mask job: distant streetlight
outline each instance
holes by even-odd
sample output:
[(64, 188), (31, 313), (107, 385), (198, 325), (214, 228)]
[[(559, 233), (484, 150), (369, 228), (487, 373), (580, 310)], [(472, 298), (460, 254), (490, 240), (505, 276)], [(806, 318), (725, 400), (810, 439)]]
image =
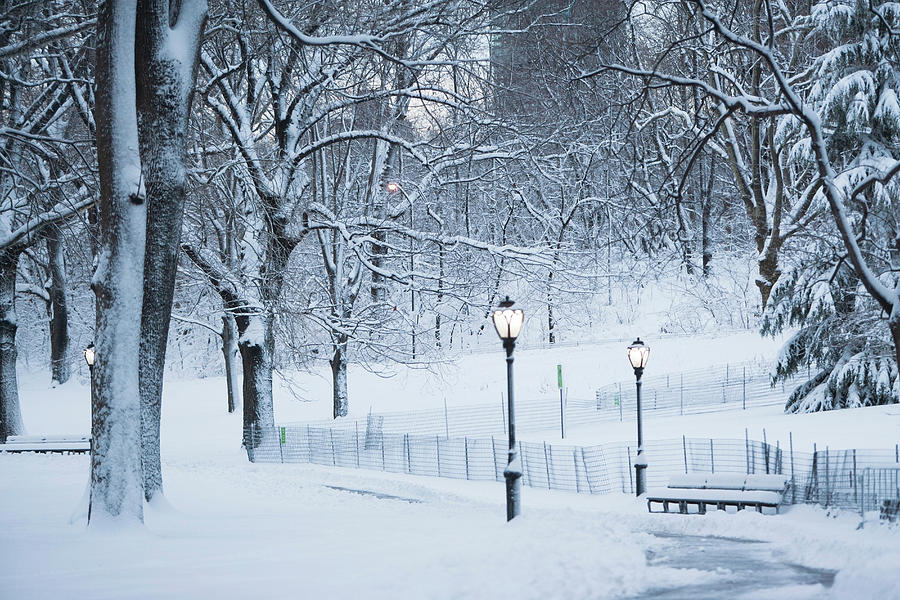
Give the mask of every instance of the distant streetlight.
[(508, 464), (504, 471), (506, 482), (507, 522), (520, 514), (520, 496), (522, 469), (516, 446), (515, 428), (513, 380), (513, 355), (516, 339), (520, 334), (524, 321), (524, 312), (520, 309), (512, 309), (514, 302), (507, 296), (499, 305), (498, 309), (494, 311), (492, 317), (495, 328), (506, 352), (508, 393), (508, 435), (509, 439), (508, 456)]
[(650, 348), (638, 338), (627, 348), (627, 356), (634, 370), (636, 381), (637, 434), (638, 445), (637, 456), (634, 465), (636, 473), (636, 495), (640, 497), (646, 490), (646, 475), (645, 471), (647, 464), (643, 452), (642, 419), (641, 394), (641, 378), (649, 356)]
[(93, 371), (95, 360), (95, 348), (93, 342), (92, 342), (84, 349), (83, 354), (84, 358), (89, 368), (91, 376), (93, 376)]
[[(409, 258), (410, 264), (409, 269), (411, 312), (414, 322), (412, 327), (411, 340), (412, 359), (416, 359), (416, 327), (418, 320), (416, 313), (416, 307), (414, 282), (415, 260), (414, 245), (413, 236), (409, 237)], [(403, 188), (398, 181), (388, 181), (384, 186), (386, 191), (391, 194), (403, 192)], [(414, 226), (414, 221), (413, 204), (404, 191), (403, 196), (409, 203), (409, 225), (411, 231)]]

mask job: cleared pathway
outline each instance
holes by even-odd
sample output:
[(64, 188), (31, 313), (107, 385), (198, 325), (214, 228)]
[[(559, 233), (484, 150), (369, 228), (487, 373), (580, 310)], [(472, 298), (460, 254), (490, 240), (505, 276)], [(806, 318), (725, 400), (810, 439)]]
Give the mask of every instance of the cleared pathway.
[(833, 584), (835, 572), (809, 568), (782, 562), (773, 555), (774, 546), (768, 542), (721, 537), (656, 534), (666, 545), (648, 553), (649, 565), (684, 569), (695, 569), (714, 572), (713, 580), (700, 584), (692, 584), (671, 588), (653, 588), (635, 598), (658, 600), (751, 600), (758, 599), (773, 600), (780, 599), (801, 600), (819, 598), (824, 590)]

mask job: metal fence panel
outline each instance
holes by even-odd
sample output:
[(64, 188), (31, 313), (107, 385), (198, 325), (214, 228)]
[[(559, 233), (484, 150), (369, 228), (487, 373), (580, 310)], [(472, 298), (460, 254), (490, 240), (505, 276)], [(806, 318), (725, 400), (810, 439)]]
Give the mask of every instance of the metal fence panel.
[[(506, 406), (502, 401), (495, 406), (456, 407), (404, 413), (369, 414), (366, 419), (283, 425), (267, 430), (255, 427), (245, 432), (247, 454), (252, 462), (298, 462), (472, 480), (502, 481), (507, 461)], [(673, 475), (691, 472), (728, 473), (783, 473), (791, 479), (785, 503), (810, 503), (865, 511), (880, 510), (885, 501), (900, 501), (900, 444), (889, 450), (831, 450), (795, 451), (792, 443), (786, 448), (754, 440), (683, 438), (675, 440), (654, 440), (645, 444), (648, 487), (663, 487)], [(643, 377), (643, 409), (658, 414), (687, 414), (783, 403), (786, 396), (783, 386), (772, 388), (766, 368), (751, 363), (680, 374)], [(522, 483), (530, 487), (593, 494), (617, 492), (634, 493), (634, 445), (618, 442), (583, 447), (520, 440), (518, 447), (523, 467)], [(634, 386), (625, 382), (598, 389), (593, 399), (567, 399), (564, 412), (566, 427), (606, 420), (622, 420), (634, 418)], [(559, 400), (526, 400), (515, 404), (518, 431), (547, 431), (561, 427)]]

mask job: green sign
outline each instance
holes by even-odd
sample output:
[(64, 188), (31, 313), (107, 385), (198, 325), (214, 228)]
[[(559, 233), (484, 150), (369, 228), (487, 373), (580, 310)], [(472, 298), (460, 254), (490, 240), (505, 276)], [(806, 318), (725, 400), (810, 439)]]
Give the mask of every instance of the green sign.
[(280, 439), (281, 445), (285, 445), (286, 441), (286, 428), (281, 426), (280, 431)]
[(564, 388), (563, 387), (562, 366), (563, 365), (559, 364), (557, 365), (558, 387), (560, 389)]

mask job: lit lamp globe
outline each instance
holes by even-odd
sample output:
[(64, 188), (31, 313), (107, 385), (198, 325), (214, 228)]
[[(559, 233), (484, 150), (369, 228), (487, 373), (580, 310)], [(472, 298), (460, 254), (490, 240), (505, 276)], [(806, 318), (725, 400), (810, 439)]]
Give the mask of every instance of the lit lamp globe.
[(84, 349), (83, 354), (84, 358), (89, 368), (93, 368), (95, 361), (95, 348), (93, 343), (91, 343)]
[(627, 355), (630, 362), (635, 371), (643, 370), (649, 358), (650, 348), (638, 338), (627, 348)]
[(387, 192), (391, 193), (395, 193), (401, 191), (401, 187), (399, 183), (394, 181), (390, 181), (385, 184), (385, 188)]
[(524, 322), (524, 311), (521, 309), (512, 309), (514, 302), (507, 296), (504, 300), (499, 303), (499, 308), (493, 312), (492, 319), (498, 335), (505, 344), (514, 342), (520, 333)]

